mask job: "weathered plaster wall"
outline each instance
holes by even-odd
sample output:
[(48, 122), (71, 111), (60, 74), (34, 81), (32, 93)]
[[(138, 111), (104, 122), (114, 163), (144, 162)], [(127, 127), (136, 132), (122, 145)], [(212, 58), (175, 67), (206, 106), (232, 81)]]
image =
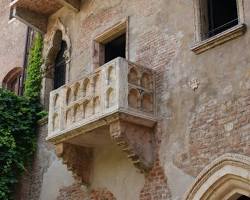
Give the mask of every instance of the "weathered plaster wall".
[[(250, 36), (249, 32), (238, 38), (209, 50), (199, 55), (195, 55), (190, 48), (194, 41), (195, 30), (194, 17), (194, 6), (192, 0), (111, 0), (107, 1), (99, 0), (92, 1), (87, 0), (82, 4), (81, 12), (75, 13), (64, 8), (50, 18), (48, 33), (45, 37), (45, 43), (49, 40), (53, 25), (58, 17), (67, 28), (72, 44), (72, 53), (70, 65), (70, 80), (77, 80), (92, 71), (92, 42), (95, 37), (121, 20), (129, 17), (129, 60), (150, 68), (154, 68), (157, 73), (157, 103), (159, 119), (157, 135), (159, 143), (159, 158), (156, 169), (152, 169), (143, 186), (140, 180), (137, 186), (141, 185), (141, 193), (139, 199), (143, 200), (156, 198), (160, 199), (157, 195), (162, 195), (166, 199), (180, 199), (197, 175), (206, 165), (219, 156), (228, 152), (234, 152), (250, 156), (250, 145), (249, 124), (250, 120), (249, 109), (249, 92), (250, 86), (249, 81), (250, 75), (248, 46), (250, 42)], [(119, 191), (116, 184), (117, 182), (112, 179), (103, 180), (102, 165), (97, 165), (95, 169), (98, 175), (94, 181), (94, 186), (100, 186), (106, 188), (118, 199), (122, 199), (123, 191)], [(245, 22), (247, 26), (250, 22), (250, 1), (244, 0)], [(190, 81), (198, 79), (199, 87), (194, 91), (190, 86)], [(126, 163), (125, 172), (120, 174), (121, 178), (130, 170), (130, 165)], [(126, 191), (132, 188), (130, 181), (124, 185)], [(153, 188), (155, 181), (164, 188)], [(102, 159), (101, 158), (95, 160), (98, 164)]]
[[(145, 180), (143, 174), (140, 173), (122, 151), (118, 148), (116, 144), (112, 144), (107, 147), (102, 147), (95, 149), (93, 167), (94, 167), (93, 172), (93, 178), (92, 182), (91, 187), (94, 191), (97, 188), (106, 188), (113, 193), (116, 198), (120, 200), (135, 199), (139, 199), (140, 190), (143, 186)], [(127, 186), (129, 182), (129, 187)]]
[(20, 22), (16, 20), (11, 23), (8, 23), (9, 19), (9, 15), (10, 11), (9, 6), (10, 1), (8, 0), (1, 0), (0, 3), (0, 28), (1, 26), (0, 36), (1, 40), (0, 45), (0, 86), (1, 86), (4, 76), (12, 69), (16, 67), (22, 67), (23, 65), (24, 54), (25, 46), (25, 38), (27, 27), (23, 24)]
[(16, 199), (21, 200), (49, 200), (47, 199), (55, 200), (59, 194), (61, 188), (70, 186), (75, 183), (72, 173), (68, 171), (66, 165), (63, 165), (61, 160), (58, 159), (54, 151), (54, 146), (46, 142), (45, 137), (46, 139), (48, 129), (47, 128), (47, 118), (39, 122), (38, 131), (37, 149), (34, 158), (32, 165), (28, 169), (28, 173), (25, 174), (21, 183), (21, 188), (20, 192), (16, 198)]

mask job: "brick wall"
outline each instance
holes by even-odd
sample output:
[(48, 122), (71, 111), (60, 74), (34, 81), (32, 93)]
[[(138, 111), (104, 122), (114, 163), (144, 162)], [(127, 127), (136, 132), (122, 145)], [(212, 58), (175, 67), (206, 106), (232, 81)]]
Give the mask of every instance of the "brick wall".
[(88, 191), (85, 187), (78, 183), (76, 183), (70, 186), (61, 188), (59, 196), (58, 195), (57, 200), (105, 200), (116, 200), (116, 198), (114, 196), (108, 189), (104, 188), (95, 189), (90, 191)]
[(90, 196), (90, 200), (103, 200), (101, 199), (110, 200), (116, 200), (116, 198), (114, 196), (109, 190), (105, 189), (99, 189), (95, 190), (92, 190)]
[(167, 183), (167, 179), (165, 175), (165, 173), (163, 169), (160, 165), (160, 161), (158, 160), (157, 160), (154, 165), (151, 171), (146, 175), (146, 179), (145, 184), (141, 191), (140, 196), (140, 200), (166, 200), (171, 199), (171, 193), (168, 187)]
[(59, 192), (59, 197), (58, 195), (57, 200), (84, 200), (87, 195), (86, 196), (86, 191), (85, 191), (83, 186), (81, 184), (77, 183), (74, 184), (70, 186), (61, 188)]
[(175, 162), (177, 166), (193, 176), (197, 176), (198, 174), (205, 166), (218, 157), (226, 153), (236, 153), (246, 155), (250, 155), (250, 133), (249, 135), (250, 127), (250, 102), (249, 89), (244, 94), (234, 99), (221, 102), (219, 102), (215, 99), (208, 102), (199, 107), (197, 113), (193, 113), (193, 118), (189, 120), (190, 126), (190, 130), (187, 136), (187, 150), (176, 157)]

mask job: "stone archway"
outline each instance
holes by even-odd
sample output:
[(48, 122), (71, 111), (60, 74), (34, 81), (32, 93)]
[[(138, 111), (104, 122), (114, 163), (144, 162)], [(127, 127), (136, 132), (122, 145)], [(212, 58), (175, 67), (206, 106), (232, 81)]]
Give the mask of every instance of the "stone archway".
[(43, 52), (44, 58), (44, 63), (42, 67), (43, 75), (41, 98), (41, 102), (47, 110), (49, 106), (49, 94), (54, 88), (54, 71), (55, 61), (58, 54), (61, 48), (61, 44), (63, 40), (65, 43), (67, 47), (64, 53), (66, 68), (65, 73), (65, 83), (69, 82), (70, 67), (71, 47), (71, 43), (70, 38), (67, 31), (65, 27), (60, 20), (61, 19), (57, 19), (54, 25), (50, 30), (45, 38), (44, 53)]
[(184, 200), (235, 200), (242, 195), (250, 197), (250, 158), (246, 156), (235, 154), (225, 154), (225, 155), (217, 159), (213, 162), (200, 173), (192, 186), (188, 191), (185, 196)]
[(23, 69), (22, 67), (16, 67), (12, 69), (5, 75), (5, 76), (2, 82), (2, 87), (16, 93), (16, 94), (20, 94), (21, 93), (20, 89), (21, 91), (21, 80)]

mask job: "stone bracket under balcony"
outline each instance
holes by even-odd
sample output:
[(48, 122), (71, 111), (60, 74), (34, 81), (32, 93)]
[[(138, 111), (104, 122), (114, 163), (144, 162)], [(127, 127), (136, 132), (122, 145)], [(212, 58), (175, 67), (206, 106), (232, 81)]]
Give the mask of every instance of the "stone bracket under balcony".
[(79, 0), (15, 0), (10, 3), (11, 8), (13, 11), (13, 17), (17, 18), (19, 20), (27, 25), (32, 27), (38, 31), (44, 33), (46, 33), (47, 29), (48, 18), (53, 14), (63, 7), (67, 7), (77, 12), (78, 11), (80, 10), (81, 1)]
[(132, 163), (139, 169), (143, 172), (146, 172), (151, 169), (152, 166), (155, 158), (154, 153), (155, 153), (154, 148), (155, 144), (154, 137), (154, 127), (148, 127), (122, 120), (118, 120), (110, 124), (110, 133), (112, 138), (117, 144), (121, 149), (122, 151), (126, 153), (129, 159), (131, 159)]
[(74, 145), (67, 143), (61, 143), (56, 145), (56, 153), (59, 158), (62, 158), (63, 162), (67, 166), (68, 170), (72, 172), (75, 179), (81, 182), (86, 185), (90, 184), (90, 180), (91, 168), (93, 160), (93, 149), (76, 145)]
[(93, 158), (93, 149), (98, 146), (102, 145), (106, 146), (110, 145), (110, 141), (116, 143), (120, 150), (127, 154), (128, 157), (137, 168), (142, 172), (146, 172), (150, 170), (155, 159), (155, 155), (154, 146), (155, 148), (154, 131), (155, 121), (147, 120), (139, 118), (123, 113), (114, 113), (114, 114), (104, 119), (100, 119), (100, 123), (95, 123), (91, 124), (87, 127), (80, 128), (67, 133), (67, 137), (59, 136), (49, 140), (56, 145), (56, 152), (58, 156), (63, 159), (64, 164), (66, 164), (69, 170), (72, 171), (76, 178), (85, 184), (89, 184), (91, 169)]
[[(122, 58), (117, 58), (96, 69), (94, 72), (79, 80), (68, 84), (51, 92), (50, 99), (48, 135), (47, 140), (51, 142), (57, 146), (58, 156), (62, 158), (67, 165), (84, 183), (88, 183), (88, 176), (80, 171), (78, 167), (74, 167), (75, 158), (82, 156), (87, 158), (81, 158), (81, 162), (86, 163), (82, 166), (91, 166), (91, 152), (100, 147), (108, 147), (116, 144), (122, 152), (126, 153), (128, 157), (132, 162), (140, 171), (145, 172), (150, 171), (155, 159), (155, 136), (154, 132), (157, 121), (155, 109), (155, 75), (152, 70), (132, 63)], [(86, 168), (85, 172), (89, 174), (91, 170)]]

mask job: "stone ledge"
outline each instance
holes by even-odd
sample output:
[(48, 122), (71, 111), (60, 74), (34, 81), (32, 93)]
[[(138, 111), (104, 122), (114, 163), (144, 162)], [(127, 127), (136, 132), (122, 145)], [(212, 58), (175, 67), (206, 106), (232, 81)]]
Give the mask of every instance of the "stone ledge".
[(246, 32), (246, 25), (244, 24), (239, 24), (225, 31), (214, 36), (199, 42), (195, 44), (191, 47), (191, 50), (196, 54), (200, 54), (208, 50), (224, 43), (238, 37), (242, 35)]
[(46, 136), (46, 140), (55, 144), (63, 142), (80, 135), (85, 134), (88, 132), (93, 131), (93, 130), (106, 125), (109, 125), (114, 122), (121, 119), (121, 120), (129, 122), (132, 122), (136, 124), (145, 126), (146, 127), (153, 127), (157, 122), (157, 118), (145, 118), (147, 117), (141, 115), (137, 115), (134, 113), (127, 112), (119, 110), (117, 111), (116, 111), (111, 114), (102, 117), (97, 120), (96, 119), (86, 124), (80, 124), (77, 126), (58, 132), (58, 133), (51, 136)]
[(40, 127), (41, 126), (48, 124), (48, 116), (46, 116), (41, 119), (37, 121), (37, 123)]

